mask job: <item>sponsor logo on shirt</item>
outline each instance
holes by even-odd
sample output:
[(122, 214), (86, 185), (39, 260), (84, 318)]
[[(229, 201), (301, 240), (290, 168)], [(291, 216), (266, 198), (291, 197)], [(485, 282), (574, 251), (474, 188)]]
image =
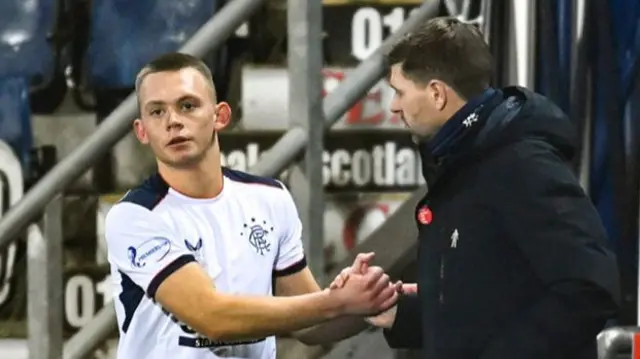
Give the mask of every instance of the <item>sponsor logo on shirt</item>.
[(185, 239), (184, 242), (186, 247), (194, 256), (199, 262), (203, 262), (203, 258), (201, 249), (203, 244), (203, 242), (202, 238), (200, 238), (194, 243), (189, 242), (189, 240)]
[(170, 241), (167, 239), (151, 239), (136, 247), (130, 246), (128, 249), (128, 257), (133, 267), (137, 268), (141, 268), (145, 267), (149, 260), (154, 260), (157, 262), (161, 261), (169, 252), (171, 245)]

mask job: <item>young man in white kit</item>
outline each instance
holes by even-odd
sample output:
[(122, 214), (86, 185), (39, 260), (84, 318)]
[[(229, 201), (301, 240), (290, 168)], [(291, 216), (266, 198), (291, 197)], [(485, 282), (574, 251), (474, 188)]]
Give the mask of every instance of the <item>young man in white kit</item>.
[[(114, 300), (120, 331), (118, 359), (172, 358), (199, 359), (222, 357), (234, 358), (274, 359), (276, 350), (274, 335), (292, 333), (307, 345), (339, 340), (356, 333), (355, 328), (362, 327), (363, 317), (377, 314), (394, 305), (398, 296), (395, 288), (380, 268), (372, 267), (363, 275), (352, 275), (343, 288), (321, 290), (307, 266), (301, 240), (301, 226), (292, 197), (280, 182), (221, 167), (217, 133), (229, 123), (231, 115), (228, 103), (218, 103), (210, 71), (200, 60), (189, 55), (174, 53), (165, 55), (151, 62), (139, 73), (136, 83), (140, 116), (134, 123), (135, 134), (142, 143), (150, 146), (157, 159), (158, 172), (138, 187), (130, 191), (109, 212), (106, 219), (106, 236), (109, 260), (116, 290)], [(369, 262), (371, 255), (361, 255), (355, 262)]]

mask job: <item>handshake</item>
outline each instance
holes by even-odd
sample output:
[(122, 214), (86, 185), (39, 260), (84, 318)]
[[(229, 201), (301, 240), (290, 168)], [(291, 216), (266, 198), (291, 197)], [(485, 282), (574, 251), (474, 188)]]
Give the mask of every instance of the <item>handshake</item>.
[(398, 282), (392, 283), (388, 275), (379, 267), (369, 265), (375, 253), (362, 253), (357, 255), (352, 266), (344, 269), (333, 281), (329, 287), (329, 293), (342, 305), (344, 313), (348, 315), (363, 315), (368, 323), (377, 327), (390, 328), (395, 320), (396, 308), (396, 303), (400, 294), (417, 294), (417, 285)]

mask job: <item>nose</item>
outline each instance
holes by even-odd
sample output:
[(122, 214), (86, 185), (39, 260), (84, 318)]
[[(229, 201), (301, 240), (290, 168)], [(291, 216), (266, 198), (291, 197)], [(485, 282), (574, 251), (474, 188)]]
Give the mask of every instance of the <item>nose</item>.
[(400, 102), (397, 96), (394, 95), (390, 104), (390, 111), (394, 114), (400, 114), (402, 110), (400, 104)]
[(174, 128), (182, 128), (183, 124), (180, 115), (176, 113), (176, 112), (172, 110), (168, 110), (167, 117), (167, 130), (170, 130)]

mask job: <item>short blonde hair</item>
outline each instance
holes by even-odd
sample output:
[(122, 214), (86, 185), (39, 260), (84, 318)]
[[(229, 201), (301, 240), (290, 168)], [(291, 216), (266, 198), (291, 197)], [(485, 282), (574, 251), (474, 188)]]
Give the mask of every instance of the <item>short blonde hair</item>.
[(136, 94), (139, 101), (139, 91), (145, 77), (150, 74), (162, 72), (178, 71), (187, 68), (193, 68), (201, 74), (209, 84), (212, 90), (212, 99), (215, 100), (216, 96), (215, 87), (211, 71), (207, 65), (200, 59), (191, 55), (177, 52), (164, 54), (151, 61), (142, 68), (136, 76), (135, 87)]

